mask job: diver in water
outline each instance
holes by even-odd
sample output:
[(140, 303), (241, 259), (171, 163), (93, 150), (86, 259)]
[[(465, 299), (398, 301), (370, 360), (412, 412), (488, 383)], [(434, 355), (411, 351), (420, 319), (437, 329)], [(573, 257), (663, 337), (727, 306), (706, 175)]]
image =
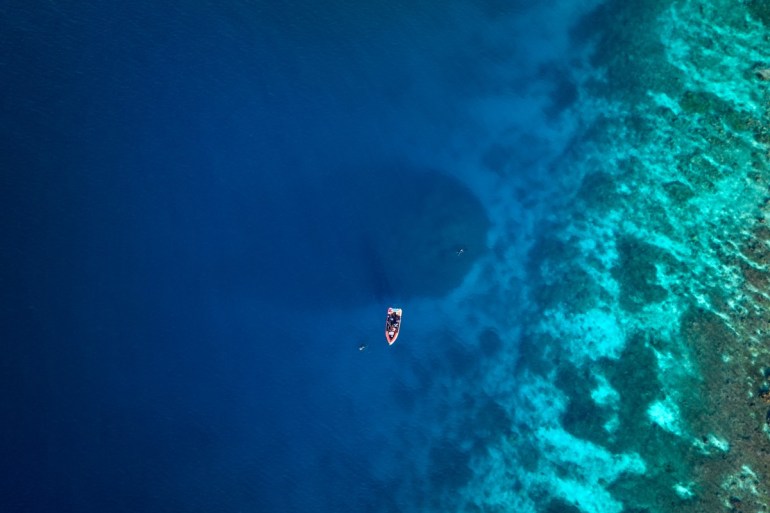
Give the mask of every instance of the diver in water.
[(367, 345), (362, 343), (362, 344), (359, 345), (358, 350), (360, 351), (364, 351), (367, 347)]
[(457, 256), (461, 256), (465, 251), (465, 249), (461, 247), (456, 252)]

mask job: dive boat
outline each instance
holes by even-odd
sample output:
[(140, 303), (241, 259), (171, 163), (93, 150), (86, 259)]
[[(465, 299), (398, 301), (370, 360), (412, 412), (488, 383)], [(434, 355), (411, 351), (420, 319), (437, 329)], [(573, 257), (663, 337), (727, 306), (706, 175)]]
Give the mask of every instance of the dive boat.
[(402, 313), (402, 308), (388, 308), (387, 313), (385, 331), (385, 336), (389, 345), (392, 345), (399, 336)]

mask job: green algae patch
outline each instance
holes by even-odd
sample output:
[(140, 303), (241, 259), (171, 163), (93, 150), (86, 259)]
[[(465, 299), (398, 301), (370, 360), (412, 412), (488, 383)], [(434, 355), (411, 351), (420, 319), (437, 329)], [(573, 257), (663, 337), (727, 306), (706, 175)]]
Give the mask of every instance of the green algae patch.
[(537, 335), (526, 333), (520, 339), (518, 351), (518, 358), (516, 364), (516, 374), (526, 372), (534, 375), (547, 376), (554, 366), (554, 362), (551, 356), (554, 347), (558, 347), (558, 341), (549, 335), (545, 334)]
[(756, 142), (765, 146), (770, 146), (770, 129), (764, 126), (754, 128), (753, 133), (754, 139)]
[(542, 511), (545, 513), (581, 513), (582, 510), (574, 505), (570, 504), (563, 500), (558, 499), (554, 499), (549, 501)]
[(684, 204), (695, 196), (695, 193), (691, 187), (679, 181), (670, 181), (663, 184), (663, 188), (666, 194), (675, 204), (680, 205)]
[(653, 348), (666, 346), (667, 342), (637, 331), (630, 336), (619, 360), (603, 360), (599, 362), (601, 371), (620, 396), (618, 407), (619, 424), (615, 432), (608, 440), (614, 452), (637, 452), (646, 463), (646, 472), (642, 475), (622, 475), (614, 482), (608, 485), (608, 491), (626, 506), (624, 511), (698, 511), (685, 509), (682, 497), (675, 492), (675, 485), (689, 482), (703, 457), (689, 441), (662, 428), (651, 420), (648, 414), (651, 403), (665, 398), (662, 384), (658, 376), (659, 368)]
[(613, 205), (618, 201), (617, 178), (606, 172), (592, 172), (585, 176), (582, 181), (577, 194), (577, 198), (595, 207), (600, 207), (604, 206), (608, 208)]
[(638, 333), (630, 336), (618, 360), (605, 359), (600, 362), (600, 366), (609, 383), (620, 395), (618, 413), (620, 422), (619, 431), (621, 440), (633, 443), (641, 433), (636, 430), (645, 431), (650, 423), (646, 413), (650, 404), (661, 395), (661, 384), (658, 379), (657, 372), (657, 363), (654, 353), (646, 344), (644, 336)]
[(496, 401), (488, 397), (479, 400), (475, 398), (469, 398), (468, 402), (472, 403), (475, 406), (468, 409), (474, 413), (466, 419), (461, 431), (465, 434), (473, 434), (474, 444), (480, 451), (484, 451), (488, 445), (500, 437), (509, 432), (513, 423), (511, 418), (503, 407)]
[(611, 412), (609, 408), (598, 406), (590, 394), (597, 384), (588, 368), (576, 368), (572, 366), (562, 366), (557, 375), (556, 385), (568, 398), (567, 406), (561, 417), (561, 424), (565, 430), (578, 438), (590, 441), (600, 446), (607, 442), (608, 434), (604, 427), (611, 419)]
[(688, 423), (695, 434), (706, 433), (723, 428), (714, 422), (725, 399), (722, 394), (736, 378), (724, 374), (729, 368), (725, 361), (725, 356), (729, 357), (738, 342), (735, 335), (720, 317), (711, 312), (696, 308), (691, 308), (681, 316), (680, 333), (690, 355), (694, 361), (698, 379), (682, 377), (679, 388), (684, 391), (688, 400), (681, 404), (681, 416)]
[(742, 245), (741, 253), (751, 262), (762, 267), (770, 265), (770, 245), (767, 244), (770, 242), (770, 228), (760, 223), (753, 231), (752, 236)]
[(553, 308), (563, 308), (572, 312), (584, 311), (595, 306), (597, 300), (601, 300), (606, 294), (587, 271), (580, 264), (582, 253), (575, 240), (563, 240), (557, 237), (544, 236), (539, 238), (529, 252), (527, 267), (529, 278), (535, 285), (532, 289), (532, 301), (542, 310)]
[(665, 252), (661, 249), (637, 239), (629, 237), (624, 237), (617, 241), (619, 258), (617, 264), (612, 270), (612, 275), (619, 282), (621, 291), (620, 304), (623, 309), (630, 312), (636, 312), (642, 309), (646, 304), (662, 302), (667, 296), (667, 291), (658, 284), (655, 263), (667, 260)]
[(748, 283), (760, 290), (768, 290), (770, 287), (770, 274), (766, 271), (762, 269), (759, 269), (747, 263), (741, 262), (740, 267), (743, 276), (747, 283)]
[(730, 329), (720, 317), (712, 312), (697, 308), (690, 308), (681, 318), (680, 331), (682, 338), (691, 350), (703, 372), (712, 373), (725, 367), (722, 355), (737, 347), (737, 338), (735, 332)]
[(686, 91), (681, 98), (679, 104), (683, 112), (687, 114), (706, 114), (714, 110), (714, 105), (719, 99), (713, 94), (701, 91)]
[(668, 473), (664, 470), (663, 474), (636, 476), (625, 476), (610, 485), (608, 489), (614, 496), (622, 501), (624, 505), (623, 513), (657, 513), (690, 511), (681, 509), (682, 505), (674, 490), (675, 479), (663, 477)]
[(756, 122), (750, 114), (737, 108), (730, 103), (709, 92), (703, 91), (686, 91), (678, 102), (684, 114), (701, 116), (711, 127), (718, 129), (721, 123), (735, 132), (745, 132), (756, 126)]
[(668, 83), (672, 78), (674, 68), (668, 66), (664, 56), (665, 48), (662, 42), (655, 38), (639, 37), (640, 33), (652, 31), (660, 12), (658, 6), (653, 2), (605, 2), (598, 7), (574, 29), (572, 35), (575, 40), (591, 39), (596, 37), (596, 27), (601, 26), (603, 29), (591, 59), (592, 66), (606, 70), (606, 83), (601, 85), (603, 94), (611, 97), (643, 95), (646, 90), (672, 87)]
[[(525, 436), (516, 439), (516, 460), (518, 465), (528, 472), (536, 472), (540, 461), (542, 460), (541, 455), (537, 446), (529, 437)], [(520, 431), (525, 433), (530, 429), (526, 426), (521, 426)]]
[(559, 306), (570, 311), (582, 311), (590, 307), (600, 295), (600, 290), (586, 271), (576, 266), (567, 266), (567, 268), (557, 269), (549, 276), (549, 281), (553, 280), (553, 283), (539, 285), (533, 292), (532, 299), (544, 309)]
[(753, 18), (759, 21), (769, 28), (770, 28), (770, 4), (765, 0), (749, 0), (747, 3), (747, 7), (750, 14)]
[(694, 188), (702, 192), (714, 192), (716, 189), (715, 182), (721, 178), (722, 174), (716, 166), (700, 152), (689, 153), (677, 156), (677, 169)]

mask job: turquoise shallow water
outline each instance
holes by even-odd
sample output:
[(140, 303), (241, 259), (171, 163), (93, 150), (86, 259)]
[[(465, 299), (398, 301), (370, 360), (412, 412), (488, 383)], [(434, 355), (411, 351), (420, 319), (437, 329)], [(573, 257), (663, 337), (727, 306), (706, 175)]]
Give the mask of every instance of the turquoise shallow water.
[[(620, 513), (741, 510), (761, 511), (769, 506), (767, 453), (770, 398), (768, 339), (770, 232), (767, 228), (770, 59), (766, 44), (770, 12), (762, 1), (578, 2), (563, 0), (545, 7), (484, 1), (441, 4), (281, 4), (73, 6), (57, 2), (7, 5), (1, 40), (4, 144), (0, 207), (7, 243), (2, 245), (2, 319), (8, 350), (2, 364), (3, 460), (0, 508), (9, 511), (291, 511)], [(384, 310), (390, 305), (404, 307), (403, 333), (391, 348), (383, 340)]]
[[(767, 508), (766, 463), (761, 455), (766, 444), (766, 316), (764, 208), (767, 196), (767, 85), (761, 71), (767, 65), (765, 11), (759, 3), (743, 4), (678, 2), (664, 5), (604, 5), (589, 18), (594, 23), (612, 23), (614, 27), (597, 36), (588, 20), (576, 32), (596, 41), (581, 111), (583, 132), (560, 165), (573, 170), (568, 176), (581, 176), (581, 184), (563, 197), (562, 208), (550, 216), (554, 232), (536, 240), (531, 259), (532, 298), (537, 304), (523, 331), (516, 398), (510, 402), (516, 428), (476, 463), (479, 470), (474, 498), (495, 489), (488, 502), (504, 510), (567, 511), (715, 511), (725, 508)], [(512, 472), (509, 462), (521, 463)]]
[[(509, 247), (527, 247), (527, 258), (492, 263), (477, 276), (479, 287), (497, 273), (498, 296), (488, 291), (486, 312), (495, 312), (498, 297), (516, 298), (504, 308), (512, 322), (502, 333), (517, 335), (518, 345), (494, 356), (454, 387), (450, 379), (446, 393), (461, 402), (467, 382), (476, 390), (473, 422), (464, 408), (448, 414), (444, 435), (462, 448), (459, 454), (444, 448), (454, 461), (463, 459), (469, 471), (447, 487), (440, 504), (456, 506), (460, 495), (468, 511), (716, 511), (726, 508), (767, 508), (766, 472), (767, 414), (767, 233), (764, 224), (767, 195), (767, 97), (764, 7), (755, 3), (735, 6), (681, 2), (663, 5), (603, 4), (573, 28), (572, 34), (589, 47), (584, 67), (573, 68), (579, 99), (561, 125), (573, 128), (562, 153), (537, 175), (549, 184), (536, 230), (523, 234), (524, 243), (509, 245), (511, 234), (502, 229), (490, 236), (500, 255)], [(516, 153), (500, 143), (488, 157), (510, 166)]]

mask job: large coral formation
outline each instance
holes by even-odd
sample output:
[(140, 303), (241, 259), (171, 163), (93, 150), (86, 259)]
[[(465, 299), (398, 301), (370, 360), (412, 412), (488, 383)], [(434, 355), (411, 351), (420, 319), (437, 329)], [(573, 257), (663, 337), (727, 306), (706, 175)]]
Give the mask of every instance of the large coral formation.
[[(645, 466), (600, 483), (588, 477), (592, 460), (588, 455), (566, 464), (548, 454), (549, 435), (538, 429), (527, 438), (541, 450), (535, 463), (531, 456), (518, 481), (533, 505), (543, 503), (536, 474), (552, 472), (553, 496), (580, 511), (644, 511), (648, 512), (757, 511), (770, 507), (769, 437), (770, 367), (770, 232), (765, 221), (770, 215), (766, 189), (770, 182), (767, 78), (756, 62), (770, 62), (765, 43), (770, 12), (763, 2), (702, 4), (685, 0), (673, 3), (608, 2), (575, 31), (575, 37), (591, 38), (591, 27), (604, 23), (592, 61), (599, 73), (587, 84), (594, 98), (605, 98), (601, 114), (589, 110), (587, 126), (568, 167), (585, 175), (566, 214), (533, 247), (529, 269), (539, 323), (529, 323), (523, 336), (519, 380), (559, 399), (558, 422), (565, 435), (618, 455), (638, 454)], [(598, 497), (609, 490), (601, 507), (559, 491), (579, 487)], [(522, 409), (533, 389), (522, 384)], [(548, 426), (554, 421), (533, 415)]]
[[(580, 81), (579, 99), (569, 107), (582, 126), (561, 158), (553, 164), (554, 175), (570, 177), (531, 244), (524, 276), (502, 284), (516, 290), (520, 317), (511, 320), (518, 331), (518, 361), (504, 358), (512, 348), (488, 329), (479, 340), (486, 367), (473, 371), (461, 365), (470, 355), (461, 348), (449, 347), (445, 365), (453, 379), (470, 380), (480, 393), (459, 398), (479, 422), (457, 421), (445, 410), (452, 448), (432, 455), (437, 465), (444, 466), (447, 453), (461, 464), (434, 484), (442, 490), (456, 486), (450, 503), (454, 511), (580, 511), (584, 513), (758, 511), (770, 509), (770, 307), (770, 117), (770, 87), (763, 73), (770, 61), (766, 40), (770, 14), (763, 2), (625, 2), (614, 0), (604, 3), (573, 32), (574, 39), (593, 43), (592, 67)], [(484, 164), (502, 178), (522, 158), (498, 145), (483, 157)]]

